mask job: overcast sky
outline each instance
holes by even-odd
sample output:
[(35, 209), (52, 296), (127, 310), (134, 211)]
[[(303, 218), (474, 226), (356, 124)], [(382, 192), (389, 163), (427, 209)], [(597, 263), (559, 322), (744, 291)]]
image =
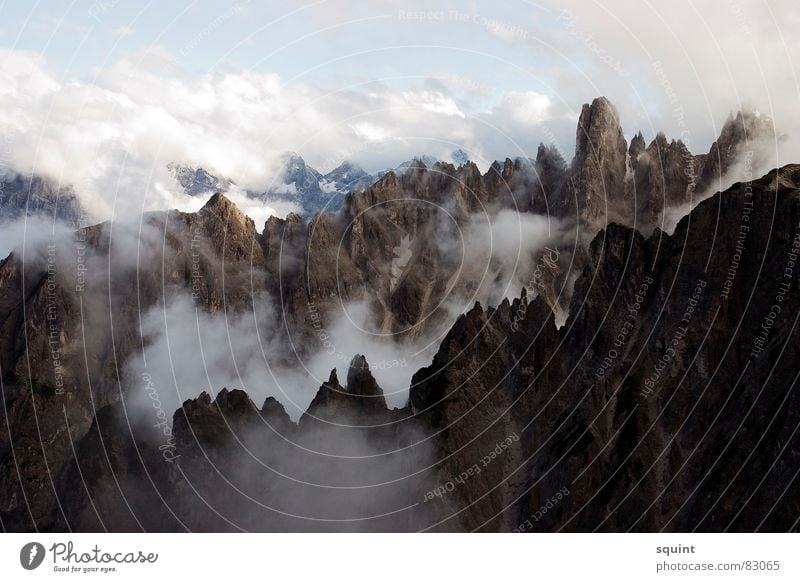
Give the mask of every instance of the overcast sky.
[(641, 130), (649, 140), (661, 129), (670, 137), (683, 137), (694, 152), (706, 152), (728, 114), (747, 106), (774, 117), (778, 129), (793, 136), (799, 127), (800, 8), (796, 1), (628, 2), (431, 1), (197, 2), (43, 1), (0, 1), (0, 166), (23, 172), (36, 171), (76, 185), (98, 218), (132, 200), (145, 209), (179, 205), (163, 167), (171, 160), (208, 166), (251, 188), (266, 187), (275, 177), (275, 155), (292, 149), (323, 172), (350, 158), (373, 171), (425, 153), (443, 157), (460, 147), (484, 168), (496, 158), (534, 155), (538, 142), (556, 143), (568, 159), (572, 155), (576, 120), (582, 104), (604, 94), (618, 107), (626, 136)]

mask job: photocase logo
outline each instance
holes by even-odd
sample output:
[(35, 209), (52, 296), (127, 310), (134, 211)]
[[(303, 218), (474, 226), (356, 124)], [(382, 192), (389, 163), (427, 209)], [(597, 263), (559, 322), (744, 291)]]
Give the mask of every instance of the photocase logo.
[(45, 549), (42, 544), (35, 542), (30, 542), (23, 546), (20, 552), (20, 562), (23, 568), (27, 570), (33, 570), (40, 566), (45, 557)]

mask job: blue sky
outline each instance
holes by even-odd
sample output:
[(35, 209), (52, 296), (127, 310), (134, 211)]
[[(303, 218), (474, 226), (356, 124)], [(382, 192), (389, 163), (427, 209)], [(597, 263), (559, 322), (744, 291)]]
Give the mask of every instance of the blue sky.
[(290, 2), (226, 2), (218, 1), (134, 3), (117, 0), (85, 0), (70, 2), (43, 0), (39, 2), (4, 2), (0, 8), (4, 46), (42, 52), (56, 71), (67, 79), (88, 75), (93, 68), (158, 45), (170, 51), (189, 72), (202, 73), (231, 66), (278, 73), (289, 79), (339, 80), (342, 72), (351, 77), (430, 76), (442, 71), (486, 79), (499, 89), (519, 88), (518, 69), (529, 67), (528, 57), (536, 52), (531, 46), (520, 52), (520, 44), (510, 43), (493, 33), (485, 23), (491, 20), (507, 25), (511, 35), (516, 27), (521, 37), (536, 27), (546, 25), (558, 15), (557, 10), (528, 3), (517, 3), (525, 12), (514, 19), (502, 20), (496, 4), (486, 3), (442, 5), (426, 9), (430, 4), (387, 3), (311, 2), (301, 4)]
[[(735, 63), (725, 62), (731, 44), (742, 45), (746, 26), (758, 49), (769, 48), (761, 38), (774, 40), (775, 29), (783, 28), (789, 38), (798, 13), (791, 1), (772, 3), (774, 13), (768, 16), (758, 3), (719, 2), (658, 4), (590, 1), (532, 2), (522, 0), (478, 1), (316, 0), (308, 2), (195, 0), (133, 2), (122, 0), (25, 1), (6, 0), (0, 4), (0, 41), (4, 47), (41, 52), (56, 77), (63, 80), (80, 79), (129, 55), (158, 48), (170, 53), (183, 73), (199, 75), (232, 69), (277, 73), (287, 82), (316, 82), (339, 87), (378, 80), (392, 86), (406, 86), (433, 78), (445, 82), (468, 109), (485, 107), (506, 91), (535, 91), (561, 99), (565, 109), (579, 110), (581, 104), (602, 92), (618, 103), (624, 120), (650, 115), (658, 119), (663, 93), (651, 67), (654, 61), (670, 61), (681, 73), (680, 83), (693, 76), (693, 68), (712, 68), (735, 77)], [(704, 78), (700, 74), (682, 100), (701, 109)], [(731, 111), (754, 96), (740, 94), (727, 78)], [(634, 94), (643, 95), (650, 111), (636, 111)], [(794, 54), (795, 45), (776, 51), (785, 59)], [(702, 147), (714, 137), (703, 126)], [(704, 112), (708, 126), (717, 121)]]

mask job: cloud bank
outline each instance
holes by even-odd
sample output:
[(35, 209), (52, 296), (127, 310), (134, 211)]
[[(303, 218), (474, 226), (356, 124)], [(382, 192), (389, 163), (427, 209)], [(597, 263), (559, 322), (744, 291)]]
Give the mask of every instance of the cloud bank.
[[(276, 74), (238, 71), (191, 76), (182, 71), (170, 54), (157, 50), (124, 58), (108, 68), (96, 70), (91, 79), (61, 83), (49, 70), (43, 57), (33, 53), (0, 49), (0, 134), (5, 135), (5, 155), (0, 160), (5, 169), (25, 174), (36, 173), (73, 186), (90, 215), (97, 220), (125, 217), (146, 210), (173, 208), (195, 211), (203, 202), (184, 195), (165, 166), (175, 161), (203, 167), (232, 179), (238, 188), (229, 195), (261, 224), (267, 215), (280, 211), (245, 199), (244, 190), (264, 191), (281, 179), (281, 155), (288, 150), (295, 150), (323, 171), (351, 158), (371, 169), (390, 167), (421, 152), (447, 157), (457, 146), (467, 150), (473, 158), (488, 166), (487, 119), (507, 128), (540, 122), (547, 114), (549, 98), (532, 92), (505, 97), (486, 118), (466, 117), (454, 99), (441, 90), (423, 85), (399, 91), (377, 82), (335, 89), (309, 83), (287, 83)], [(513, 151), (512, 140), (504, 138), (505, 145), (496, 151)]]

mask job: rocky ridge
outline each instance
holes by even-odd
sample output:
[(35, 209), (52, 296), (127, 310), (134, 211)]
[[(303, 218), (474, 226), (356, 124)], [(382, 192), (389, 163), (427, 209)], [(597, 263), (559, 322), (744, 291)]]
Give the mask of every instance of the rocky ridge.
[[(138, 332), (138, 315), (189, 291), (197, 308), (208, 314), (243, 312), (277, 297), (283, 332), (313, 349), (318, 338), (309, 322), (311, 312), (330, 322), (346, 301), (368, 302), (378, 330), (413, 339), (441, 327), (451, 313), (447, 297), (497, 306), (469, 309), (442, 341), (432, 367), (415, 375), (408, 407), (390, 412), (374, 379), (359, 372), (342, 389), (335, 375), (321, 388), (308, 418), (295, 427), (275, 400), (256, 410), (245, 394), (233, 390), (183, 406), (174, 420), (175, 442), (165, 444), (201, 476), (216, 475), (215, 463), (202, 465), (204, 445), (190, 455), (195, 424), (208, 427), (208, 437), (232, 472), (242, 465), (225, 434), (227, 410), (259, 441), (265, 414), (273, 434), (312, 439), (316, 450), (332, 443), (360, 456), (400, 449), (410, 452), (388, 465), (390, 478), (427, 458), (438, 467), (388, 495), (392, 500), (424, 499), (412, 518), (386, 519), (376, 529), (513, 529), (547, 492), (530, 478), (564, 453), (563, 438), (582, 434), (585, 457), (617, 449), (596, 449), (602, 438), (613, 436), (621, 411), (644, 423), (632, 410), (649, 410), (674, 379), (657, 378), (658, 388), (640, 404), (627, 391), (585, 395), (565, 437), (546, 439), (565, 418), (592, 377), (571, 372), (577, 366), (615, 366), (606, 377), (630, 387), (645, 382), (675, 335), (673, 315), (686, 309), (681, 299), (666, 303), (676, 289), (690, 298), (699, 264), (713, 265), (713, 273), (729, 273), (742, 232), (727, 228), (712, 239), (718, 212), (726, 211), (719, 224), (742, 224), (744, 184), (704, 203), (669, 236), (656, 229), (647, 239), (629, 228), (606, 224), (603, 183), (614, 184), (615, 216), (631, 220), (630, 184), (679, 203), (686, 199), (681, 162), (686, 148), (659, 135), (649, 147), (639, 135), (627, 147), (610, 104), (598, 99), (582, 111), (575, 161), (568, 166), (554, 148), (540, 147), (535, 160), (504, 160), (482, 174), (474, 164), (414, 163), (403, 173), (390, 172), (369, 188), (347, 195), (340, 213), (319, 213), (307, 222), (298, 215), (268, 219), (263, 232), (222, 194), (215, 194), (199, 213), (149, 213), (138, 233), (107, 224), (88, 227), (59, 248), (56, 270), (47, 269), (47, 255), (23, 268), (13, 255), (0, 264), (0, 366), (3, 375), (4, 429), (0, 435), (0, 516), (6, 529), (59, 529), (92, 522), (84, 501), (70, 508), (60, 506), (61, 493), (78, 482), (72, 463), (76, 442), (98, 455), (108, 439), (123, 438), (106, 463), (127, 463), (133, 488), (144, 477), (130, 461), (131, 451), (149, 450), (154, 495), (179, 482), (175, 464), (159, 460), (161, 442), (150, 448), (118, 425), (127, 390), (142, 381), (125, 377), (119, 365), (148, 341)], [(535, 213), (551, 210), (564, 221), (575, 214), (592, 245), (565, 245), (545, 287), (535, 285), (512, 302), (482, 287), (486, 279), (447, 244), (482, 215), (493, 217), (506, 208)], [(775, 274), (791, 235), (798, 171), (790, 166), (756, 183), (760, 212), (746, 243), (758, 261), (768, 253)], [(241, 493), (222, 481), (207, 481), (227, 492), (232, 517), (225, 521), (209, 515), (192, 495), (193, 479), (169, 503), (195, 499), (173, 521), (146, 525), (112, 516), (102, 521), (121, 528), (172, 529), (193, 521), (192, 529), (226, 528), (239, 517)], [(725, 327), (710, 352), (705, 343), (693, 379), (701, 382), (730, 352), (721, 348), (748, 307), (726, 300), (707, 307), (720, 309)], [(636, 304), (646, 277), (652, 278), (652, 299), (638, 307), (638, 322), (659, 321), (657, 334), (625, 328), (626, 352), (603, 364), (614, 348), (607, 322), (617, 329), (625, 322), (619, 302)], [(474, 485), (425, 500), (427, 494), (474, 467), (476, 455), (509, 440), (499, 459), (468, 476)], [(742, 297), (760, 265), (744, 263), (720, 283), (731, 297)], [(715, 175), (708, 159), (735, 160), (739, 133), (731, 129), (699, 164)], [(267, 510), (247, 523), (246, 529), (317, 528), (304, 518), (270, 521)], [(626, 425), (618, 430), (647, 438), (648, 462), (671, 435)], [(644, 492), (611, 501), (644, 503), (666, 481), (644, 474)], [(291, 469), (336, 477), (335, 465), (307, 461)], [(777, 239), (766, 239), (769, 204), (781, 205)], [(599, 509), (571, 520), (577, 529), (595, 527)], [(644, 338), (655, 349), (638, 358), (627, 338)], [(690, 361), (695, 345), (680, 337), (682, 355), (671, 360), (677, 365)], [(692, 338), (705, 336), (710, 320), (692, 319)], [(553, 406), (541, 414), (539, 428), (524, 428), (554, 393)], [(97, 485), (114, 499), (114, 488), (96, 465)], [(371, 527), (339, 516), (324, 527)], [(88, 272), (99, 274), (82, 282), (78, 248), (84, 248)], [(681, 258), (689, 261), (693, 275), (676, 284)], [(534, 252), (521, 260), (531, 277), (541, 256)], [(653, 164), (675, 167), (658, 186)], [(491, 282), (509, 275), (487, 258)], [(569, 309), (566, 327), (553, 326), (553, 313)], [(654, 527), (663, 516), (651, 512), (636, 527)], [(528, 469), (511, 472), (544, 441)], [(364, 473), (385, 480), (385, 469), (379, 462)], [(572, 277), (575, 296), (567, 302), (560, 291)], [(605, 478), (600, 471), (585, 486), (585, 497)], [(354, 491), (341, 508), (360, 512)], [(619, 472), (631, 483), (641, 475), (630, 466)], [(734, 370), (746, 358), (739, 352), (737, 361), (724, 361), (725, 371)], [(279, 480), (275, 490), (290, 498), (294, 489)], [(599, 411), (614, 411), (599, 424), (588, 422)], [(480, 502), (459, 512), (477, 491)], [(660, 206), (653, 202), (644, 214), (655, 217)], [(346, 476), (355, 484), (361, 471), (355, 467)], [(464, 430), (455, 422), (465, 414), (471, 419)], [(261, 461), (247, 474), (263, 477)], [(328, 503), (321, 498), (315, 508), (324, 516)], [(369, 436), (348, 440), (357, 428)], [(509, 487), (494, 487), (507, 475)], [(386, 509), (381, 494), (372, 503)], [(142, 508), (154, 498), (143, 494)], [(628, 526), (612, 520), (610, 528)]]
[[(772, 301), (753, 303), (752, 296), (772, 298), (790, 315), (800, 308), (796, 268), (800, 244), (800, 166), (786, 166), (753, 183), (740, 183), (702, 203), (669, 235), (657, 230), (647, 238), (627, 226), (611, 225), (591, 241), (588, 263), (577, 281), (567, 323), (559, 329), (552, 325), (553, 313), (543, 298), (505, 300), (496, 307), (475, 306), (457, 319), (430, 365), (414, 374), (408, 406), (389, 411), (363, 357), (353, 359), (345, 388), (334, 374), (321, 388), (306, 416), (294, 425), (274, 398), (259, 408), (241, 391), (227, 390), (189, 400), (175, 414), (168, 456), (126, 421), (122, 402), (105, 404), (52, 482), (61, 504), (35, 517), (38, 528), (51, 529), (330, 531), (352, 530), (517, 531), (786, 531), (797, 527), (800, 406), (795, 381), (799, 330), (793, 317), (773, 317)], [(6, 529), (30, 529), (33, 525), (24, 508), (1, 514)], [(56, 394), (30, 393), (40, 411), (59, 404)], [(736, 251), (744, 226), (749, 226), (745, 252)], [(26, 499), (36, 499), (35, 481), (26, 481)], [(220, 199), (208, 211), (232, 212)], [(707, 234), (715, 222), (736, 226)], [(8, 445), (22, 454), (18, 437)]]

